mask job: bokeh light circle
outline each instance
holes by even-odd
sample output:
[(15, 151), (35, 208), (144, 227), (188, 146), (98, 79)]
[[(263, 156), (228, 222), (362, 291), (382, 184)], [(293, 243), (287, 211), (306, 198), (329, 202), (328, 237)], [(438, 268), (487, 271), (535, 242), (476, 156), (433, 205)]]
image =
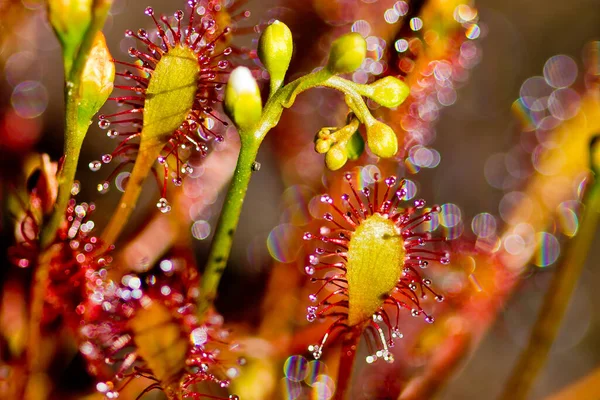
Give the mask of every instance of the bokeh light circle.
[(287, 358), (284, 364), (283, 370), (286, 377), (288, 379), (295, 382), (299, 382), (305, 380), (309, 373), (309, 365), (307, 359), (302, 356), (296, 355)]
[(403, 198), (403, 200), (410, 200), (414, 198), (416, 196), (417, 192), (417, 187), (415, 183), (412, 180), (406, 179), (403, 188), (404, 189), (406, 194)]
[(484, 212), (476, 215), (473, 219), (471, 225), (472, 230), (475, 235), (482, 238), (488, 238), (496, 233), (497, 225), (495, 217), (493, 215)]
[(46, 109), (48, 105), (48, 93), (45, 87), (41, 82), (35, 81), (25, 81), (15, 87), (11, 96), (11, 103), (16, 113), (21, 117), (27, 119), (35, 118), (41, 115)]
[(576, 62), (570, 57), (566, 55), (557, 55), (548, 59), (544, 66), (543, 71), (544, 77), (548, 85), (549, 85), (555, 88), (565, 88), (573, 84), (577, 76), (578, 70)]
[(294, 262), (298, 257), (301, 247), (302, 231), (297, 227), (291, 224), (282, 224), (275, 227), (269, 234), (267, 240), (267, 247), (270, 254), (276, 261), (284, 263)]
[(307, 375), (305, 379), (305, 383), (311, 387), (317, 381), (318, 377), (321, 375), (327, 374), (327, 367), (325, 363), (317, 360), (309, 361)]
[(561, 232), (565, 235), (569, 237), (573, 237), (577, 233), (579, 226), (579, 218), (576, 210), (579, 208), (579, 201), (565, 201), (558, 206), (556, 212), (559, 225)]
[(336, 385), (334, 380), (330, 376), (322, 374), (318, 376), (316, 380), (312, 386), (312, 399), (317, 400), (328, 400), (332, 398), (334, 394), (336, 389)]
[(536, 241), (538, 245), (537, 251), (535, 255), (534, 262), (537, 266), (541, 267), (545, 267), (551, 265), (557, 260), (560, 253), (560, 245), (556, 237), (549, 233), (545, 232), (541, 232), (536, 235)]
[(195, 239), (199, 240), (203, 240), (209, 237), (211, 232), (211, 227), (210, 225), (207, 221), (201, 220), (197, 221), (195, 221), (191, 229), (192, 235)]
[(548, 109), (554, 117), (560, 120), (566, 120), (574, 117), (579, 112), (581, 101), (579, 94), (574, 90), (567, 88), (563, 88), (554, 91), (548, 98)]
[(553, 92), (553, 88), (549, 86), (544, 78), (540, 76), (529, 77), (521, 86), (520, 92), (521, 103), (527, 108), (532, 111), (543, 111), (545, 108), (545, 103), (538, 100), (548, 97)]
[(461, 222), (462, 214), (460, 208), (456, 204), (449, 203), (443, 204), (440, 208), (439, 217), (441, 225), (447, 228), (451, 228), (457, 226)]
[(286, 400), (294, 400), (299, 399), (303, 391), (302, 384), (298, 382), (290, 380), (286, 378), (282, 378), (283, 385), (282, 385), (284, 392), (282, 397)]

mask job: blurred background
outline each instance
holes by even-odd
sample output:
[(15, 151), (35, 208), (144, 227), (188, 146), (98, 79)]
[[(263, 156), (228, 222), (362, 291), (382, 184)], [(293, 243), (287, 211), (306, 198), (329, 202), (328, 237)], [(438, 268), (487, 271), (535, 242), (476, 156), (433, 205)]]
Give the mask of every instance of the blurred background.
[[(502, 1), (480, 0), (473, 5), (478, 9), (479, 29), (476, 39), (481, 56), (466, 82), (457, 91), (457, 100), (440, 110), (434, 141), (428, 146), (440, 155), (436, 168), (423, 168), (411, 178), (427, 202), (461, 208), (455, 214), (464, 230), (471, 234), (473, 218), (484, 218), (499, 231), (511, 199), (507, 195), (518, 189), (528, 174), (521, 148), (524, 133), (513, 103), (527, 93), (545, 90), (529, 77), (543, 77), (545, 64), (555, 55), (568, 56), (559, 59), (567, 76), (577, 76), (572, 85), (576, 92), (583, 87), (583, 49), (587, 42), (600, 39), (600, 0), (542, 1)], [(258, 324), (263, 293), (273, 266), (272, 256), (295, 270), (300, 251), (277, 254), (278, 243), (290, 239), (288, 210), (298, 196), (306, 201), (327, 177), (322, 175), (322, 158), (310, 152), (312, 139), (320, 126), (334, 126), (340, 122), (339, 112), (324, 102), (340, 103), (340, 98), (319, 90), (306, 95), (291, 110), (292, 125), (273, 133), (258, 157), (262, 168), (253, 178), (236, 238), (233, 258), (223, 281), (217, 307), (230, 322)], [(59, 46), (46, 20), (43, 0), (0, 1), (0, 172), (6, 181), (19, 174), (23, 151), (47, 152), (55, 161), (62, 153), (63, 116), (63, 72)], [(482, 343), (443, 392), (443, 399), (485, 399), (496, 398), (526, 341), (560, 252), (559, 238), (549, 242), (550, 262), (529, 266), (522, 281)], [(561, 330), (531, 398), (542, 399), (600, 367), (600, 299), (595, 294), (595, 285), (600, 285), (600, 237), (597, 237)], [(307, 47), (298, 48), (295, 57), (304, 61), (297, 71), (318, 67), (323, 57), (308, 58), (309, 43), (330, 30), (347, 31), (363, 16), (351, 14), (359, 7), (378, 7), (377, 0), (331, 0), (347, 14), (327, 20), (327, 13), (310, 1), (249, 0), (243, 7), (253, 12), (244, 25), (263, 24), (276, 17), (291, 25), (295, 40)], [(181, 0), (116, 0), (104, 31), (113, 57), (126, 61), (131, 41), (123, 36), (124, 29), (149, 28), (150, 22), (142, 10), (151, 4), (157, 12), (171, 13), (184, 6)], [(104, 226), (121, 193), (115, 188), (100, 196), (95, 186), (107, 177), (109, 170), (92, 173), (86, 165), (114, 148), (114, 143), (94, 124), (86, 137), (77, 178), (83, 184), (79, 199), (94, 201), (100, 211), (94, 218), (97, 225)], [(194, 248), (201, 266), (205, 259), (222, 198), (217, 189), (206, 187), (192, 196), (203, 204), (193, 218)], [(156, 188), (150, 184), (125, 237), (139, 231), (156, 201)], [(294, 134), (304, 146), (296, 152), (308, 156), (285, 159), (276, 135)], [(5, 214), (1, 228), (2, 251), (11, 246), (11, 222)], [(235, 39), (238, 45), (255, 49), (257, 34), (251, 32)], [(302, 173), (289, 173), (289, 169), (305, 172), (310, 185), (301, 184)], [(382, 18), (371, 23), (371, 30), (388, 23)], [(223, 165), (224, 175), (232, 163)], [(9, 268), (4, 258), (1, 269)]]

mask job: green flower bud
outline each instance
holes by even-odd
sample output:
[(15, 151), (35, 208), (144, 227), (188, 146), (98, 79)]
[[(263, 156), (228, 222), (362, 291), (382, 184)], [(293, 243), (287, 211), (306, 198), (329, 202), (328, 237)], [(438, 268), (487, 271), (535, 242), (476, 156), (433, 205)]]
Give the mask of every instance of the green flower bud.
[(379, 157), (386, 158), (394, 156), (398, 150), (398, 141), (395, 132), (387, 125), (379, 121), (375, 121), (375, 122), (367, 126), (367, 143), (373, 154)]
[(332, 143), (330, 139), (317, 139), (315, 143), (315, 151), (320, 154), (324, 154), (324, 153), (328, 152), (331, 147)]
[(360, 122), (353, 114), (350, 114), (347, 125), (341, 128), (329, 127), (322, 128), (317, 134), (315, 138), (315, 151), (321, 154), (326, 154), (325, 160), (327, 167), (331, 170), (336, 170), (344, 166), (348, 159), (355, 160), (361, 156), (364, 150), (364, 142), (358, 130)]
[(325, 161), (328, 168), (333, 171), (337, 170), (341, 168), (347, 163), (348, 157), (345, 151), (339, 146), (333, 146), (327, 153), (325, 157)]
[(348, 159), (352, 160), (356, 160), (361, 156), (364, 151), (365, 144), (363, 139), (358, 129), (352, 136), (346, 145), (346, 152)]
[(352, 32), (344, 35), (334, 41), (331, 47), (327, 68), (332, 74), (348, 73), (352, 72), (360, 67), (366, 56), (367, 47), (365, 39), (359, 34)]
[(64, 54), (66, 71), (68, 73), (72, 64), (75, 54), (92, 19), (92, 8), (93, 0), (49, 0), (48, 5), (48, 18), (62, 45)]
[(248, 68), (240, 66), (233, 70), (229, 78), (225, 93), (225, 99), (224, 103), (226, 112), (230, 118), (240, 130), (246, 130), (250, 128), (260, 120), (262, 113), (262, 102), (259, 88), (251, 72)]
[(398, 106), (403, 103), (410, 93), (409, 87), (402, 81), (392, 76), (388, 76), (369, 85), (364, 85), (364, 90), (362, 94), (368, 97), (379, 104), (387, 108), (393, 108)]
[(115, 66), (106, 44), (105, 38), (102, 32), (98, 32), (82, 73), (79, 94), (80, 101), (78, 109), (78, 119), (80, 124), (87, 127), (93, 117), (105, 103), (113, 89), (113, 84), (115, 76)]
[(264, 30), (260, 38), (258, 46), (258, 54), (261, 61), (265, 66), (270, 75), (271, 83), (271, 92), (276, 91), (281, 85), (284, 79), (292, 57), (293, 49), (293, 45), (292, 34), (289, 28), (282, 22), (276, 20)]

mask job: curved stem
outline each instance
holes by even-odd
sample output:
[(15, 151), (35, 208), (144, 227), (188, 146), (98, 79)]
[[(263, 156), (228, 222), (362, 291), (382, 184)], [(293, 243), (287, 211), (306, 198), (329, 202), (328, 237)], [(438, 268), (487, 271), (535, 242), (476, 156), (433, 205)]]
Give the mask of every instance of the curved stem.
[(300, 78), (290, 83), (273, 94), (266, 104), (260, 121), (250, 131), (240, 131), (241, 146), (236, 167), (219, 219), (204, 272), (201, 285), (201, 294), (198, 301), (199, 316), (205, 316), (216, 297), (219, 283), (228, 261), (233, 242), (233, 237), (236, 229), (258, 151), (265, 136), (278, 123), (284, 108), (292, 105), (297, 95), (303, 91), (320, 84), (327, 76), (323, 73), (316, 72)]
[(332, 76), (321, 84), (324, 86), (335, 89), (345, 94), (346, 98), (346, 102), (360, 121), (365, 124), (371, 124), (375, 119), (370, 112), (361, 95), (361, 90), (358, 84), (348, 80), (336, 76)]
[(161, 143), (146, 143), (142, 140), (135, 164), (128, 181), (126, 189), (119, 202), (119, 203), (108, 224), (101, 235), (102, 247), (100, 251), (104, 251), (114, 244), (122, 231), (127, 224), (132, 213), (135, 208), (143, 187), (143, 183), (150, 172), (155, 161), (160, 154), (163, 147)]
[(600, 184), (594, 182), (587, 193), (584, 203), (585, 208), (581, 220), (581, 225), (576, 237), (568, 244), (564, 257), (561, 261), (547, 291), (542, 308), (530, 336), (528, 346), (521, 355), (510, 377), (500, 398), (505, 399), (518, 400), (525, 399), (533, 386), (535, 379), (545, 363), (550, 349), (561, 325), (561, 322), (584, 265), (587, 256), (596, 235), (598, 222), (600, 221)]
[(290, 92), (284, 97), (280, 99), (283, 107), (288, 108), (292, 106), (297, 96), (298, 95), (307, 89), (321, 85), (328, 79), (332, 77), (332, 73), (325, 68), (301, 77), (290, 83), (284, 87), (284, 90), (281, 90), (276, 93), (280, 95), (286, 91)]
[(222, 209), (213, 240), (208, 260), (201, 283), (201, 292), (198, 302), (199, 316), (205, 316), (216, 297), (219, 283), (227, 264), (232, 246), (233, 239), (250, 179), (253, 165), (260, 146), (266, 135), (278, 123), (284, 108), (290, 108), (299, 94), (311, 88), (320, 86), (333, 88), (342, 91), (350, 101), (357, 116), (362, 122), (374, 120), (353, 83), (333, 75), (328, 71), (324, 69), (301, 77), (281, 88), (271, 96), (265, 105), (261, 119), (254, 127), (247, 131), (239, 131), (242, 143), (237, 165)]

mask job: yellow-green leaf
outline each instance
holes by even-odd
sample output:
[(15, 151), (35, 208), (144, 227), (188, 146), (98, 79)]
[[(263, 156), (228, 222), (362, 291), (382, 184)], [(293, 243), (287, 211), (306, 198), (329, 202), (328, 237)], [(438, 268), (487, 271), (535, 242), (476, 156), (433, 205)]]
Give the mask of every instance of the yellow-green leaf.
[(400, 278), (405, 254), (404, 243), (393, 221), (379, 214), (373, 214), (361, 223), (353, 234), (349, 245), (346, 277), (348, 282), (349, 303), (348, 322), (350, 326), (358, 324), (370, 318), (381, 306), (385, 298), (394, 288)]

